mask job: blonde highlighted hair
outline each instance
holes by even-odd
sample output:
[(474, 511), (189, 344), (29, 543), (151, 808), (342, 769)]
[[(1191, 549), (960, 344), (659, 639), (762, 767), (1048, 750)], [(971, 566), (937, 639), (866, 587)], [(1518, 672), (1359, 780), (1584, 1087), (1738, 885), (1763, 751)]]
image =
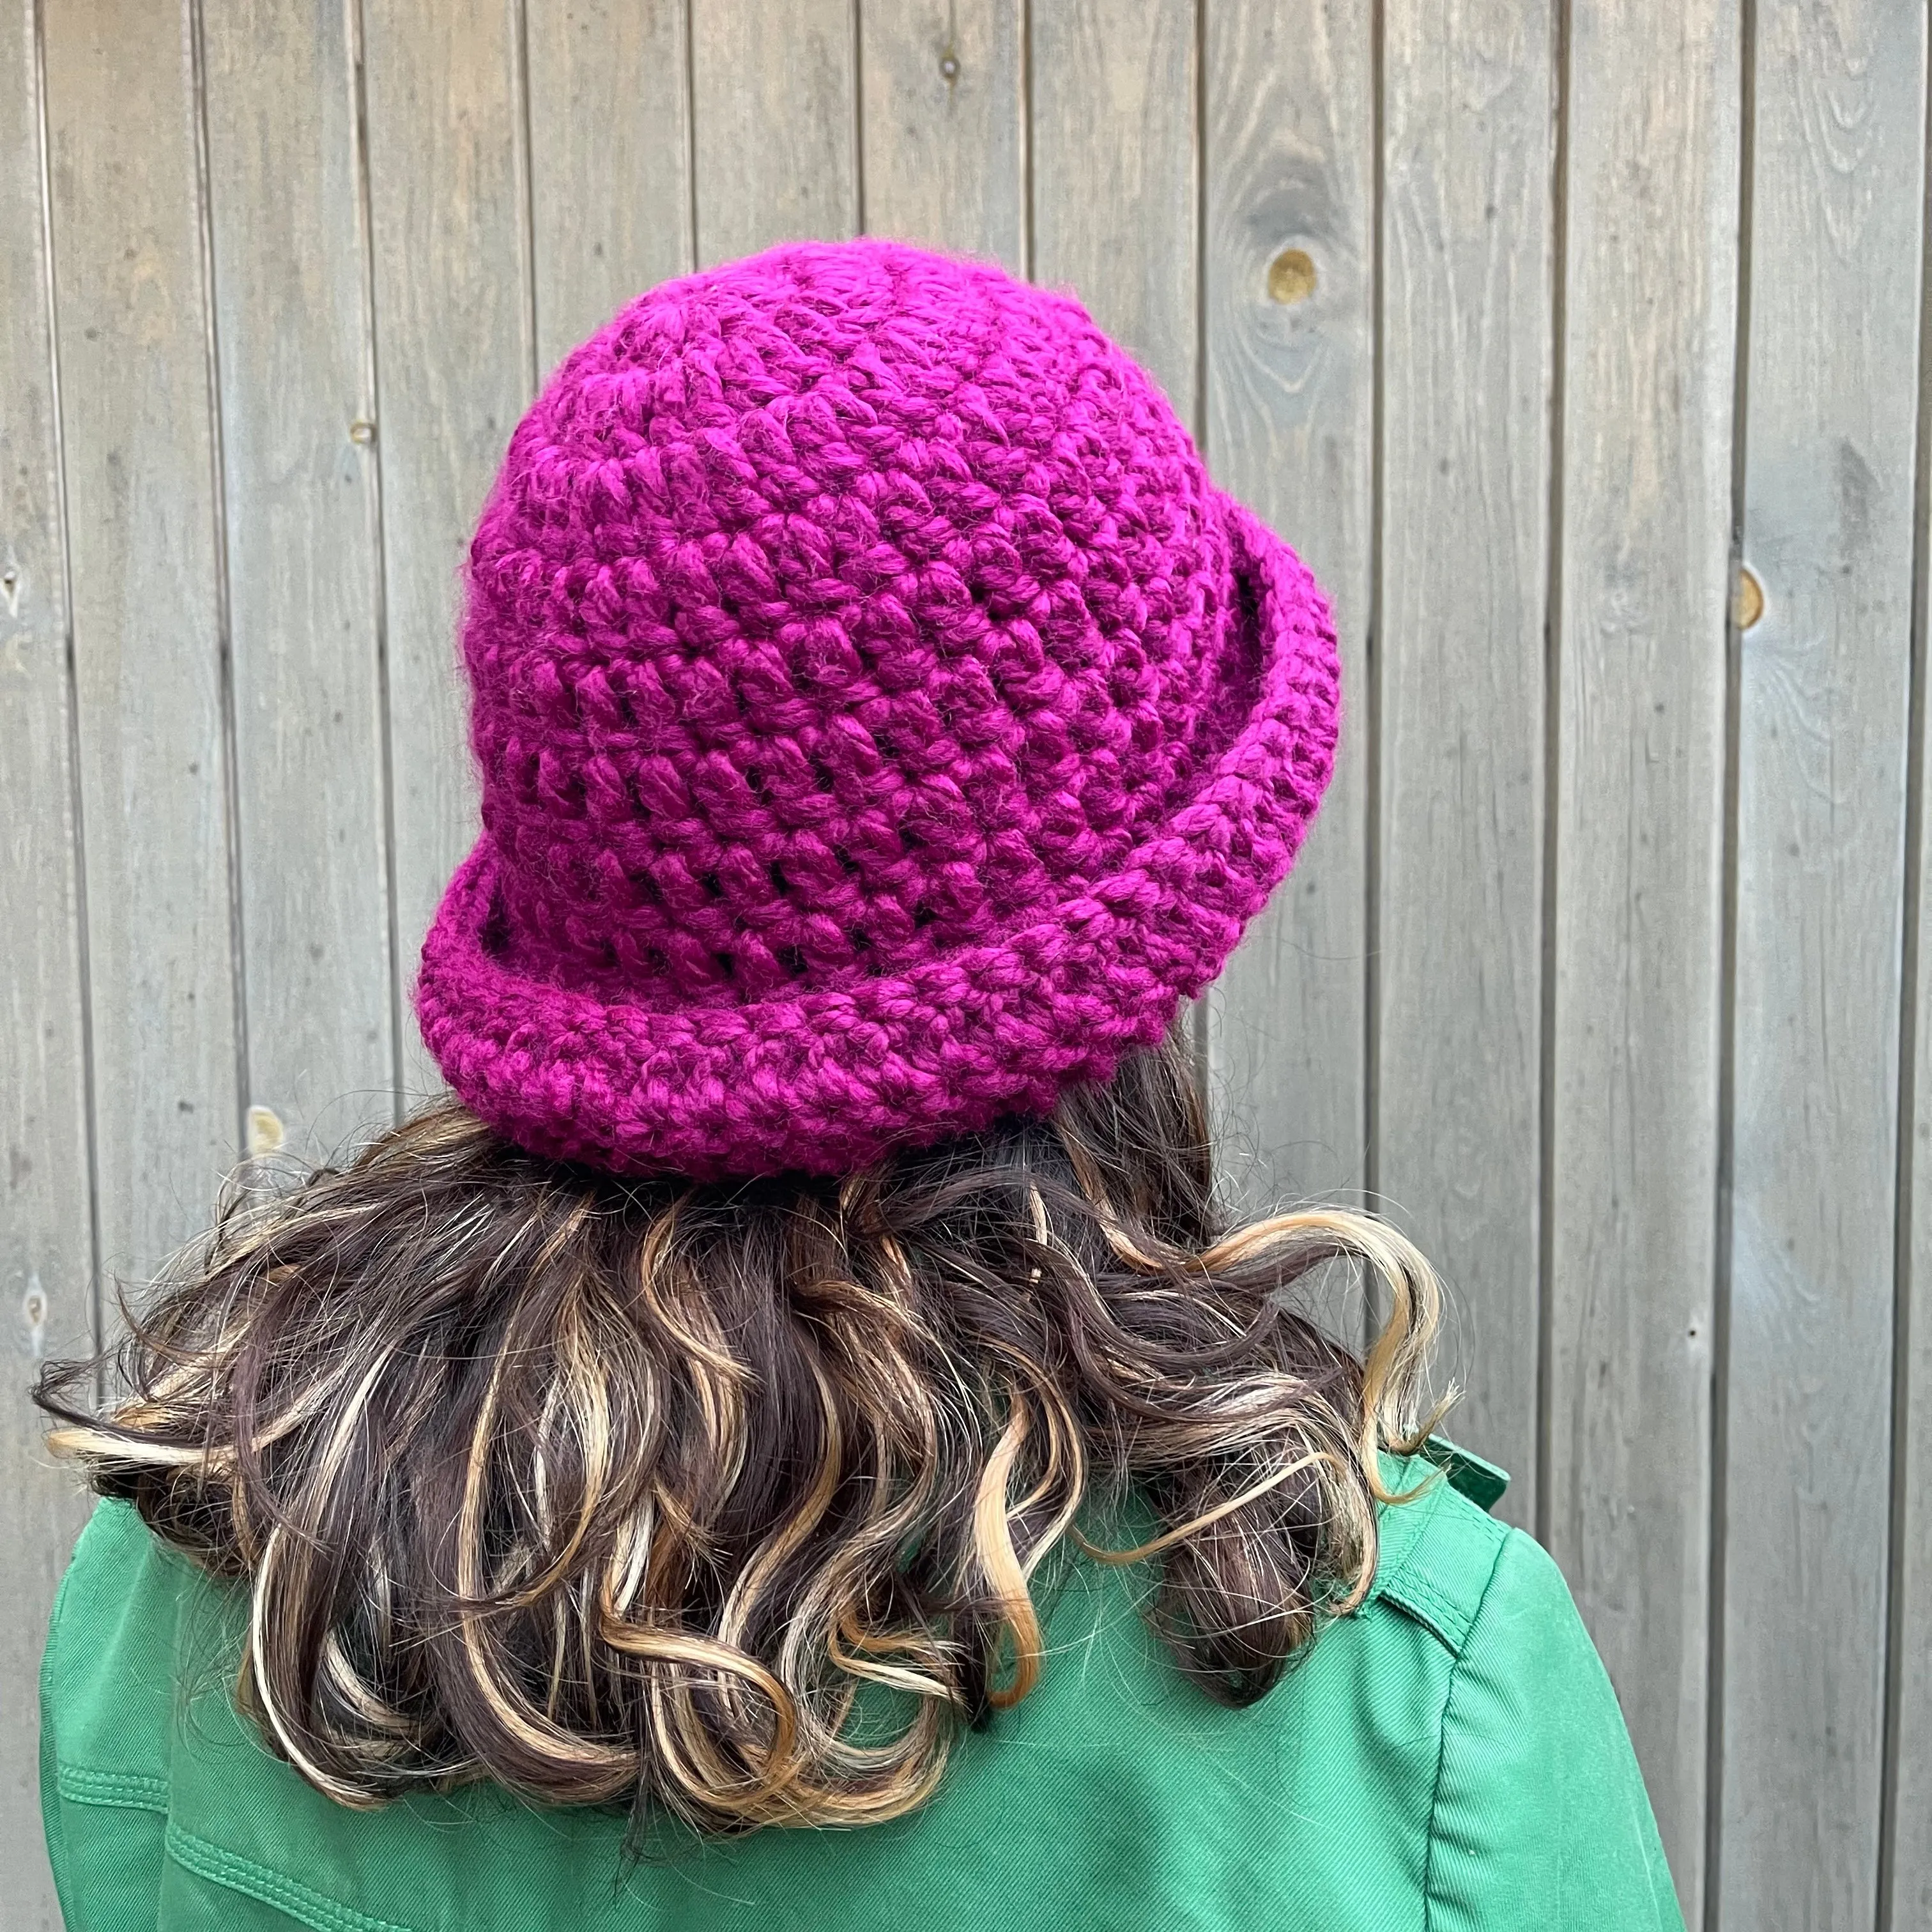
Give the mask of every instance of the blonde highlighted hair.
[[(1291, 1213), (1230, 1229), (1216, 1210), (1207, 1129), (1185, 1054), (1171, 1042), (1066, 1097), (1055, 1117), (901, 1155), (850, 1178), (709, 1185), (619, 1180), (524, 1155), (452, 1103), (435, 1106), (276, 1198), (241, 1194), (131, 1329), (116, 1365), (122, 1396), (97, 1414), (90, 1364), (56, 1364), (39, 1395), (98, 1490), (132, 1500), (156, 1532), (250, 1598), (239, 1695), (274, 1748), (332, 1798), (368, 1806), (418, 1786), (490, 1778), (540, 1799), (668, 1809), (701, 1829), (880, 1821), (912, 1809), (937, 1786), (958, 1730), (1024, 1696), (1042, 1671), (1041, 1566), (1087, 1559), (1148, 1567), (1149, 1615), (1181, 1667), (1218, 1699), (1246, 1703), (1273, 1686), (1325, 1616), (1358, 1603), (1374, 1573), (1379, 1450), (1415, 1446), (1439, 1292), (1422, 1257), (1385, 1224), (1340, 1210)], [(1338, 1258), (1379, 1286), (1387, 1316), (1364, 1360), (1316, 1325), (1295, 1287)], [(1155, 1533), (1126, 1549), (1106, 1540), (1130, 1494)]]

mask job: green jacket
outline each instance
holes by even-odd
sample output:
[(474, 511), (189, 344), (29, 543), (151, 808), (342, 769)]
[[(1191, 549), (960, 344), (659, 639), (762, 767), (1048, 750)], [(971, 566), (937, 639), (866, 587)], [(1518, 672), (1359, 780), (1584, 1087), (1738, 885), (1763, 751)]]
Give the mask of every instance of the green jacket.
[[(42, 1787), (46, 1835), (69, 1932), (462, 1932), (496, 1928), (592, 1932), (993, 1932), (1030, 1928), (1449, 1932), (1499, 1928), (1630, 1932), (1682, 1926), (1648, 1804), (1612, 1691), (1555, 1564), (1530, 1538), (1498, 1524), (1449, 1482), (1437, 1481), (1418, 1500), (1384, 1512), (1380, 1566), (1368, 1601), (1327, 1628), (1284, 1684), (1245, 1712), (1215, 1706), (1179, 1675), (1135, 1610), (1136, 1575), (1079, 1562), (1051, 1610), (1047, 1663), (1036, 1691), (960, 1746), (938, 1796), (916, 1815), (858, 1831), (771, 1829), (730, 1841), (676, 1840), (640, 1863), (621, 1858), (624, 1820), (599, 1810), (534, 1810), (488, 1786), (356, 1813), (334, 1806), (262, 1748), (230, 1701), (238, 1601), (159, 1544), (125, 1504), (101, 1504), (83, 1535), (58, 1603), (43, 1673)], [(1481, 1465), (1448, 1456), (1455, 1484), (1494, 1501)], [(1390, 1470), (1405, 1484), (1426, 1473), (1420, 1463)]]

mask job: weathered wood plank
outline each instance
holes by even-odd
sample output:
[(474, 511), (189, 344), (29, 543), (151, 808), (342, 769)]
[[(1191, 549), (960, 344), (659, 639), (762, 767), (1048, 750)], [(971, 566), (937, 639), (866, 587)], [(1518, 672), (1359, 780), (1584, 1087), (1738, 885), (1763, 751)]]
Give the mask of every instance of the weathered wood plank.
[(692, 266), (688, 22), (685, 0), (536, 0), (527, 22), (537, 366), (545, 373), (638, 292)]
[(86, 1054), (64, 574), (60, 517), (34, 8), (23, 3), (8, 10), (0, 53), (0, 230), (13, 238), (14, 283), (0, 314), (0, 772), (5, 774), (7, 810), (0, 842), (0, 904), (10, 910), (0, 935), (0, 1278), (6, 1389), (0, 1410), (0, 1552), (4, 1551), (8, 1612), (0, 1640), (0, 1845), (18, 1848), (4, 1870), (9, 1924), (56, 1932), (62, 1922), (40, 1833), (34, 1684), (57, 1582), (87, 1509), (73, 1472), (52, 1466), (28, 1392), (39, 1363), (50, 1354), (85, 1352), (92, 1340)]
[[(1285, 1197), (1355, 1191), (1366, 1181), (1366, 778), (1371, 766), (1368, 689), (1372, 415), (1373, 188), (1371, 8), (1366, 0), (1232, 1), (1210, 8), (1207, 22), (1206, 448), (1216, 479), (1279, 529), (1304, 557), (1333, 598), (1342, 640), (1346, 716), (1342, 748), (1328, 796), (1291, 878), (1249, 934), (1210, 1000), (1210, 1067), (1230, 1136), (1231, 1173), (1256, 1207)], [(1171, 249), (1149, 259), (1147, 274), (1178, 277)]]
[(1904, 812), (1911, 633), (1916, 422), (1897, 386), (1917, 362), (1925, 47), (1924, 10), (1869, 0), (1823, 11), (1794, 0), (1766, 0), (1756, 16), (1743, 557), (1764, 588), (1762, 618), (1742, 634), (1740, 656), (1733, 1157), (1719, 1919), (1727, 1928), (1869, 1924), (1876, 1906), (1885, 1670)]
[(733, 260), (792, 237), (845, 238), (858, 231), (863, 218), (858, 193), (854, 16), (850, 0), (797, 0), (781, 9), (760, 0), (691, 0), (698, 257), (702, 266)]
[(1381, 776), (1376, 1187), (1386, 1210), (1409, 1226), (1449, 1283), (1456, 1306), (1450, 1353), (1466, 1392), (1450, 1426), (1457, 1438), (1513, 1472), (1502, 1513), (1527, 1528), (1536, 1522), (1545, 644), (1550, 458), (1553, 14), (1508, 0), (1394, 0), (1384, 16), (1383, 505), (1381, 530)]
[(1027, 215), (1023, 29), (1020, 0), (914, 0), (914, 4), (860, 8), (861, 136), (868, 229), (926, 244), (998, 259), (1016, 274), (1025, 270)]
[[(1904, 1395), (1894, 1465), (1899, 1481), (1892, 1544), (1897, 1601), (1892, 1609), (1893, 1706), (1888, 1714), (1892, 1761), (1882, 1831), (1889, 1868), (1881, 1871), (1881, 1898), (1890, 1908), (1879, 1920), (1879, 1932), (1912, 1932), (1932, 1922), (1932, 843), (1925, 838), (1928, 766), (1918, 773), (1920, 825), (1915, 903), (1916, 982), (1906, 990), (1914, 1003), (1909, 1244), (1906, 1250), (1905, 1352), (1899, 1382)], [(1928, 696), (1922, 674), (1914, 694), (1922, 745)], [(1922, 638), (1927, 614), (1922, 603), (1916, 615)], [(1920, 411), (1932, 407), (1932, 399), (1921, 394)], [(1932, 529), (1921, 529), (1921, 543), (1932, 540)]]
[(75, 656), (103, 1268), (140, 1276), (205, 1223), (223, 1174), (238, 1151), (238, 1026), (232, 956), (221, 606), (204, 257), (197, 197), (196, 106), (189, 41), (179, 13), (134, 0), (47, 9), (43, 18)]
[(1712, 1354), (1726, 646), (1736, 319), (1740, 29), (1734, 0), (1582, 1), (1571, 12), (1562, 445), (1552, 1172), (1548, 1175), (1552, 1346), (1546, 1532), (1619, 1690), (1688, 1918), (1698, 1924), (1703, 1899)]
[(276, 1114), (293, 1152), (316, 1158), (392, 1108), (394, 1072), (376, 489), (355, 88), (344, 0), (292, 8), (279, 0), (205, 0), (202, 26), (235, 705), (239, 866), (250, 1102)]
[[(445, 884), (476, 833), (476, 807), (455, 640), (463, 566), (470, 534), (509, 435), (530, 395), (535, 360), (530, 319), (530, 268), (516, 23), (510, 0), (364, 0), (363, 23), (378, 370), (377, 448), (380, 464), (388, 664), (399, 991), (413, 986), (422, 940)], [(406, 1010), (403, 1020), (405, 1102), (440, 1089), (442, 1082)]]
[(1063, 0), (1031, 14), (1032, 158), (1035, 279), (1046, 285), (1071, 286), (1098, 321), (1156, 376), (1184, 422), (1198, 423), (1198, 279), (1196, 22), (1188, 0)]

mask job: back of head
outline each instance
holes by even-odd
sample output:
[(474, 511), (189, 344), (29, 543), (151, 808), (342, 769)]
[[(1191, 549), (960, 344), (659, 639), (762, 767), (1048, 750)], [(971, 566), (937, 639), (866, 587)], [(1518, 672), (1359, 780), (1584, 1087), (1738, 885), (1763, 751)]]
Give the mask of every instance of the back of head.
[[(1373, 1570), (1378, 1445), (1411, 1442), (1436, 1291), (1418, 1256), (1372, 1220), (1315, 1211), (1232, 1228), (1216, 1206), (1208, 1130), (1179, 1019), (1289, 866), (1332, 764), (1338, 679), (1327, 607), (1288, 548), (1215, 489), (1157, 388), (1072, 304), (979, 266), (868, 242), (790, 248), (652, 291), (568, 359), (518, 430), (474, 544), (465, 635), (484, 827), (425, 945), (418, 1010), (454, 1094), (280, 1197), (242, 1193), (132, 1328), (111, 1410), (91, 1413), (85, 1365), (56, 1371), (42, 1394), (98, 1484), (252, 1600), (242, 1693), (276, 1749), (345, 1803), (481, 1776), (549, 1798), (666, 1806), (706, 1828), (888, 1818), (932, 1790), (958, 1728), (1024, 1696), (1042, 1666), (1039, 1582), (1075, 1552), (1152, 1568), (1151, 1615), (1183, 1669), (1228, 1702), (1258, 1697)], [(1365, 1362), (1298, 1310), (1293, 1283), (1337, 1256), (1375, 1272), (1391, 1312)], [(1154, 1526), (1130, 1549), (1106, 1540), (1124, 1518)]]

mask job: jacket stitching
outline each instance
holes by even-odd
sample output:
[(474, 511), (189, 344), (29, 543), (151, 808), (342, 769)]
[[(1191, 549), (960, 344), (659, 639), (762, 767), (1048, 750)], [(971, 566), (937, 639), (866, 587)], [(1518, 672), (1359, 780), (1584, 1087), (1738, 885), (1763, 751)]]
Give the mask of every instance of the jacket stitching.
[[(1399, 1562), (1378, 1582), (1371, 1596), (1384, 1600), (1428, 1629), (1454, 1657), (1459, 1657), (1481, 1604), (1480, 1592), (1472, 1610), (1460, 1595), (1444, 1592), (1431, 1580), (1425, 1556), (1443, 1500), (1454, 1487), (1444, 1478), (1438, 1490), (1408, 1506), (1426, 1510)], [(1486, 1515), (1478, 1526), (1493, 1538), (1490, 1574), (1509, 1530)]]
[[(1423, 1892), (1423, 1932), (1429, 1932), (1433, 1921), (1433, 1864), (1437, 1834), (1436, 1816), (1442, 1780), (1447, 1759), (1450, 1718), (1467, 1643), (1464, 1650), (1456, 1652), (1449, 1676), (1439, 1735), (1438, 1761), (1432, 1788), (1425, 1850)], [(1468, 1632), (1473, 1633), (1501, 1568), (1502, 1558), (1514, 1532), (1505, 1530), (1498, 1541), (1492, 1567), (1469, 1621)]]
[(1449, 1486), (1439, 1469), (1432, 1468), (1419, 1486), (1421, 1492), (1398, 1507), (1420, 1512), (1420, 1520), (1394, 1564), (1384, 1568), (1378, 1553), (1378, 1567), (1362, 1608), (1390, 1594), (1410, 1570), (1416, 1551), (1426, 1538), (1435, 1513), (1440, 1507), (1443, 1492)]
[(61, 1796), (73, 1802), (98, 1805), (122, 1805), (166, 1812), (169, 1806), (169, 1789), (166, 1780), (138, 1773), (122, 1773), (73, 1765), (59, 1765), (56, 1770), (56, 1786)]
[(171, 1822), (166, 1834), (166, 1850), (178, 1864), (197, 1876), (266, 1903), (321, 1932), (412, 1932), (412, 1928), (366, 1914), (314, 1892), (291, 1879), (197, 1837)]
[(1459, 1658), (1467, 1636), (1471, 1619), (1462, 1607), (1430, 1586), (1418, 1576), (1405, 1579), (1400, 1594), (1390, 1592), (1387, 1598), (1392, 1606), (1420, 1622), (1455, 1658)]

